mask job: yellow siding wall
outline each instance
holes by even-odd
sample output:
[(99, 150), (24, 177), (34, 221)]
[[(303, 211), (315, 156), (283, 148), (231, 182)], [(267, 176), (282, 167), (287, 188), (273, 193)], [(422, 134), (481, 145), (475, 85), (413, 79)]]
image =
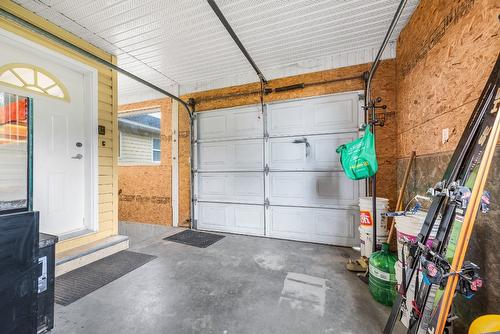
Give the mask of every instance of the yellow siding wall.
[[(117, 78), (116, 73), (101, 65), (84, 57), (73, 51), (57, 44), (10, 21), (0, 18), (0, 28), (11, 32), (86, 64), (98, 69), (98, 97), (99, 125), (106, 126), (106, 134), (99, 137), (99, 217), (99, 230), (95, 233), (76, 238), (63, 241), (57, 244), (57, 253), (117, 234), (118, 230), (118, 199), (117, 195), (118, 181), (117, 166), (118, 152), (114, 145), (117, 141), (117, 123), (116, 119), (117, 105)], [(84, 49), (105, 60), (116, 63), (116, 58), (36, 15), (9, 1), (1, 0), (0, 7), (30, 22), (35, 25)]]

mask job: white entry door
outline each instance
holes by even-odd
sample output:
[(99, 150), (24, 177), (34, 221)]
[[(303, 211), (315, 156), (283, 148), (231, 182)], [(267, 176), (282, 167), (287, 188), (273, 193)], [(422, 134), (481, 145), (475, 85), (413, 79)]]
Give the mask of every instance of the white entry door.
[(350, 246), (357, 243), (357, 224), (359, 215), (358, 198), (364, 191), (364, 184), (347, 179), (341, 168), (338, 154), (334, 151), (338, 145), (352, 141), (359, 136), (358, 129), (361, 114), (358, 93), (348, 93), (268, 104), (263, 114), (259, 105), (198, 113), (196, 125), (195, 170), (195, 214), (196, 226), (200, 229), (266, 236), (287, 239)]
[[(79, 103), (69, 104), (65, 102), (35, 96), (33, 103), (34, 127), (34, 158), (33, 189), (34, 209), (40, 211), (41, 230), (59, 235), (70, 233), (85, 229), (85, 182), (84, 163), (86, 158), (84, 133), (83, 104)], [(71, 95), (72, 100), (76, 99), (83, 102), (81, 81), (79, 90), (71, 90), (77, 95)], [(78, 85), (78, 76), (74, 75), (75, 85)]]
[[(97, 161), (93, 156), (96, 148), (92, 148), (93, 131), (97, 132), (91, 111), (90, 86), (97, 83), (85, 76), (90, 72), (78, 64), (66, 63), (65, 60), (52, 58), (42, 50), (36, 49), (27, 42), (14, 40), (0, 34), (2, 49), (0, 56), (0, 66), (15, 63), (41, 69), (49, 73), (67, 89), (68, 100), (64, 100), (41, 94), (9, 87), (3, 87), (3, 91), (8, 91), (32, 98), (33, 132), (33, 208), (40, 212), (40, 231), (65, 238), (89, 232), (95, 228), (94, 213), (96, 209), (94, 193), (95, 189), (92, 183), (96, 181), (93, 166)], [(27, 80), (36, 80), (27, 76)]]

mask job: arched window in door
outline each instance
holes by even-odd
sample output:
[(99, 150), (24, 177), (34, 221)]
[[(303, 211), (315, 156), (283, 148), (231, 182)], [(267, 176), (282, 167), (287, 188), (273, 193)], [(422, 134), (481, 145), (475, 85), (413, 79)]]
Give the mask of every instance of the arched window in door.
[(13, 87), (31, 91), (40, 94), (67, 101), (69, 101), (69, 95), (65, 86), (53, 75), (43, 69), (33, 65), (27, 64), (13, 64), (11, 63), (0, 67), (0, 84), (5, 84)]

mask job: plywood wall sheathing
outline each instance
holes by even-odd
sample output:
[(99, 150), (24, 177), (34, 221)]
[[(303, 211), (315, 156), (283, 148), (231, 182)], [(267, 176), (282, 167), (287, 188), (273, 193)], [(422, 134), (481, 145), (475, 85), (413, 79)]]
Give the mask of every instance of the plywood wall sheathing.
[[(73, 50), (68, 49), (10, 21), (0, 18), (0, 29), (4, 29), (38, 44), (88, 65), (97, 69), (98, 73), (98, 123), (106, 127), (106, 135), (99, 135), (98, 163), (99, 177), (99, 227), (97, 232), (80, 237), (62, 241), (57, 244), (56, 251), (61, 252), (93, 242), (107, 237), (116, 234), (118, 229), (117, 212), (117, 196), (116, 177), (117, 177), (115, 140), (116, 134), (116, 124), (115, 120), (116, 106), (116, 73), (102, 65), (82, 56)], [(116, 58), (42, 18), (9, 1), (0, 1), (0, 8), (16, 15), (47, 31), (76, 45), (107, 61), (116, 63)]]
[[(394, 60), (387, 60), (382, 62), (374, 79), (372, 97), (383, 97), (383, 103), (387, 105), (387, 112), (386, 123), (384, 127), (377, 127), (377, 151), (379, 162), (378, 182), (377, 186), (378, 196), (389, 198), (392, 205), (395, 205), (396, 188), (396, 164), (394, 158), (396, 154), (396, 143), (395, 139), (397, 128), (395, 116), (396, 108), (396, 86), (395, 77), (396, 73)], [(201, 102), (196, 104), (196, 111), (211, 110), (260, 103), (259, 94), (247, 95), (230, 98), (225, 98), (226, 95), (257, 91), (261, 88), (259, 83), (249, 84), (190, 94), (182, 97), (186, 101), (191, 97)], [(265, 102), (280, 101), (344, 92), (363, 90), (363, 82), (360, 78), (343, 81), (307, 86), (303, 89), (270, 94), (265, 96)], [(288, 86), (301, 83), (310, 83), (359, 76), (364, 72), (369, 70), (371, 64), (359, 65), (312, 73), (282, 78), (270, 81), (268, 87), (273, 88)], [(180, 165), (181, 181), (181, 198), (183, 203), (187, 202), (189, 174), (188, 164)], [(188, 158), (189, 144), (188, 139), (180, 148), (180, 160), (186, 162)], [(188, 130), (187, 118), (179, 122)], [(209, 101), (202, 101), (206, 97), (210, 97)], [(219, 99), (213, 99), (218, 96), (222, 97)]]
[[(415, 149), (417, 155), (407, 188), (407, 200), (417, 194), (425, 194), (426, 190), (440, 180), (456, 146), (500, 51), (500, 0), (422, 0), (405, 28), (400, 35), (397, 46), (398, 96), (398, 172), (400, 181), (410, 152)], [(466, 333), (471, 322), (480, 315), (500, 312), (498, 263), (499, 259), (498, 242), (500, 235), (498, 205), (493, 204), (489, 213), (478, 215), (466, 258), (481, 267), (481, 275), (487, 282), (473, 299), (466, 299), (458, 295), (455, 300), (454, 310), (458, 318), (454, 323), (454, 333)], [(486, 188), (495, 199), (500, 196), (498, 177), (500, 170), (500, 145), (496, 151), (493, 165)], [(445, 127), (449, 129), (450, 137), (448, 142), (442, 144), (442, 131)]]
[(118, 165), (119, 175), (118, 181), (119, 185), (119, 217), (120, 221), (126, 221), (155, 224), (172, 225), (171, 186), (171, 178), (172, 174), (171, 161), (171, 108), (172, 104), (170, 98), (164, 98), (119, 106), (119, 113), (130, 111), (134, 111), (151, 109), (159, 107), (161, 112), (160, 133), (160, 149), (161, 151), (160, 164), (138, 165)]
[[(398, 92), (398, 158), (407, 157), (413, 149), (419, 155), (450, 151), (455, 148), (494, 64), (500, 50), (500, 23), (499, 19), (500, 5), (499, 0), (423, 0), (400, 35), (397, 46)], [(449, 129), (450, 137), (448, 142), (442, 143), (442, 131), (445, 127)]]

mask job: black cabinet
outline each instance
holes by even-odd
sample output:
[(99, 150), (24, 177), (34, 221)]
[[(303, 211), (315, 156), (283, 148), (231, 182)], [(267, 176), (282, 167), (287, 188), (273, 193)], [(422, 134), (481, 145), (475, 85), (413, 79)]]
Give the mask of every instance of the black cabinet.
[(38, 212), (25, 212), (4, 215), (0, 215), (0, 330), (1, 334), (31, 334), (36, 333), (37, 325), (37, 307), (38, 289), (37, 282), (39, 266), (38, 252), (39, 244), (38, 222), (39, 218)]
[(0, 334), (27, 334), (44, 333), (51, 330), (54, 325), (54, 293), (55, 271), (55, 245), (58, 240), (56, 236), (38, 233), (39, 219), (38, 212), (25, 212), (4, 215), (0, 215)]
[(39, 234), (39, 265), (38, 288), (38, 310), (37, 323), (38, 333), (44, 333), (51, 330), (54, 326), (54, 294), (55, 272), (55, 245), (59, 239), (55, 236), (42, 233)]

